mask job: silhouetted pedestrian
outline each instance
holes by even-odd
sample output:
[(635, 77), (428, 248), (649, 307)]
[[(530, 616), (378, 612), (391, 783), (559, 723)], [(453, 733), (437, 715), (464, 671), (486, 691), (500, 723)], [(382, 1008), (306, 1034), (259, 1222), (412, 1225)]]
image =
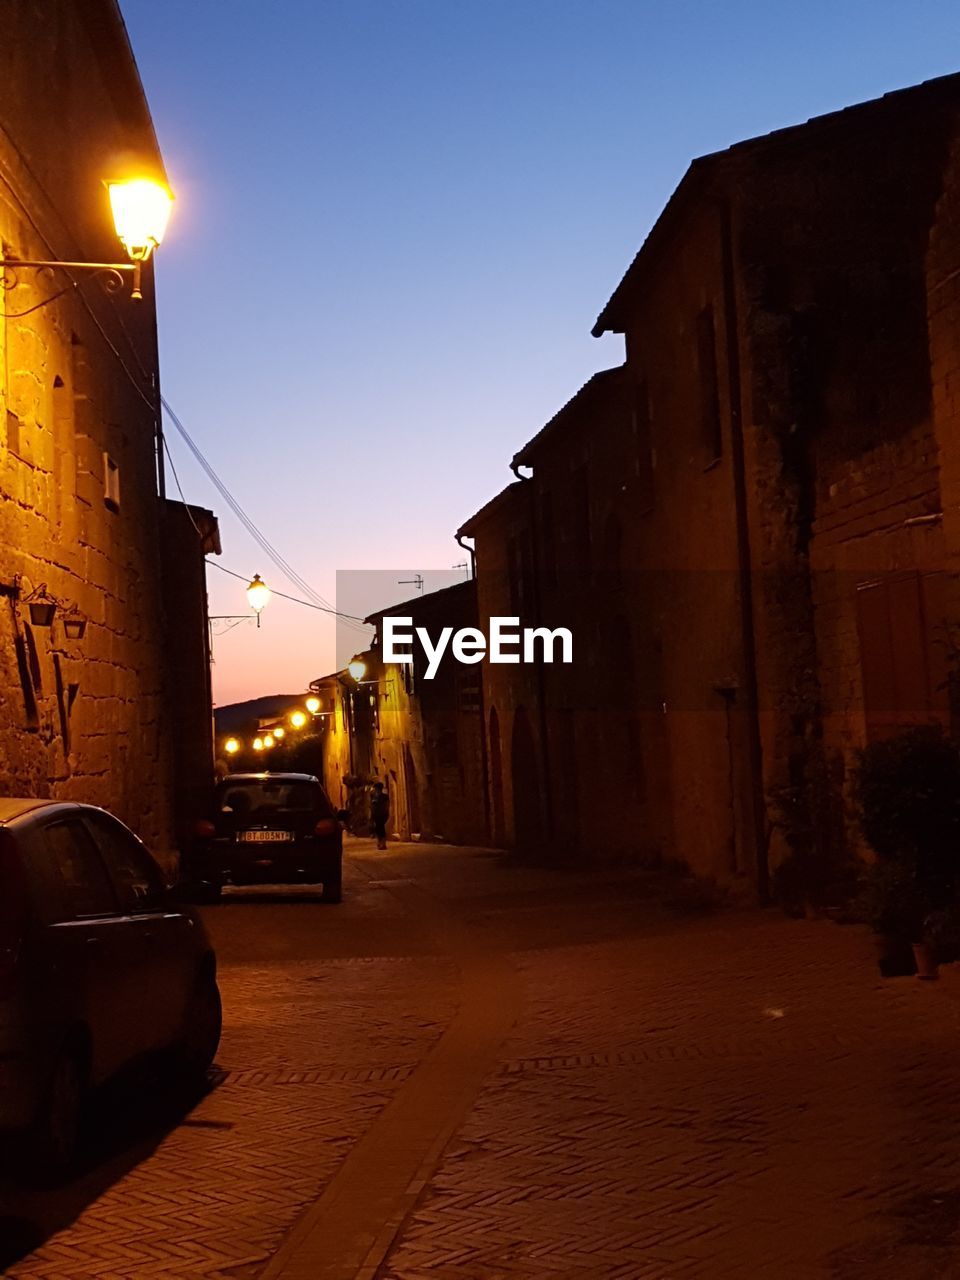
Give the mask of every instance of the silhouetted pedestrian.
[(384, 783), (377, 781), (374, 785), (374, 790), (370, 806), (372, 826), (376, 837), (378, 849), (385, 849), (387, 845), (386, 826), (389, 815), (389, 798), (384, 788)]

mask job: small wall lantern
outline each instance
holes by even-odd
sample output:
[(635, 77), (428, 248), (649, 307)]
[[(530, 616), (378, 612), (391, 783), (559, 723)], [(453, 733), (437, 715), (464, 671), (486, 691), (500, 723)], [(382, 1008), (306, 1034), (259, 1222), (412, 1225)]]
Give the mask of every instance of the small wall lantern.
[(25, 603), (28, 605), (31, 625), (37, 627), (50, 628), (57, 608), (57, 600), (47, 592), (46, 584), (42, 584), (26, 598)]
[(86, 632), (87, 618), (74, 606), (62, 619), (65, 636), (69, 640), (81, 640)]

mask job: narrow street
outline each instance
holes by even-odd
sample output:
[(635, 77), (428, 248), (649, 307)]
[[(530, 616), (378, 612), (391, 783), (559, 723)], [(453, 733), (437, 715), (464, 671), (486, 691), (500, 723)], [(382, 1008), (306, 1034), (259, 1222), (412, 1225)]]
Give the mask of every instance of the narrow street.
[(400, 844), (379, 855), (368, 841), (350, 844), (343, 906), (321, 906), (306, 892), (237, 891), (206, 913), (218, 947), (227, 1024), (210, 1093), (183, 1115), (156, 1084), (157, 1106), (146, 1113), (139, 1093), (112, 1104), (113, 1125), (74, 1184), (57, 1192), (5, 1191), (0, 1218), (6, 1276), (58, 1280), (147, 1280), (148, 1276), (245, 1280), (421, 1280), (530, 1280), (546, 1276), (628, 1280), (738, 1276), (867, 1278), (956, 1276), (960, 1267), (960, 1111), (956, 1099), (960, 979), (949, 969), (940, 983), (878, 979), (868, 939), (861, 930), (755, 912), (691, 915), (670, 909), (641, 875), (593, 876), (519, 868), (486, 851)]

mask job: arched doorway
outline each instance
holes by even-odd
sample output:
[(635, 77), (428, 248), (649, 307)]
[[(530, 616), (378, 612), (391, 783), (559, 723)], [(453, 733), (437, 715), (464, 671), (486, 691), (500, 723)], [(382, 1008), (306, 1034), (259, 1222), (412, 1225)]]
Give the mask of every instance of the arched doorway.
[(530, 849), (536, 847), (542, 835), (542, 802), (535, 740), (526, 711), (522, 706), (515, 711), (511, 744), (511, 773), (513, 800), (515, 844), (519, 849)]
[(491, 707), (489, 718), (489, 749), (492, 813), (492, 838), (494, 845), (502, 846), (505, 842), (504, 806), (501, 741), (498, 715), (495, 708)]

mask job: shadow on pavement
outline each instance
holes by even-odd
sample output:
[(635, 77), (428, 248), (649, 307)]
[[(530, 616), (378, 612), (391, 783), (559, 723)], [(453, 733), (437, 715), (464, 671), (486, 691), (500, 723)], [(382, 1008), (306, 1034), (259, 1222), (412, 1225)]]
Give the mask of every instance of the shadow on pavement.
[(136, 1166), (146, 1160), (172, 1130), (189, 1121), (191, 1111), (225, 1078), (214, 1071), (204, 1084), (190, 1086), (172, 1077), (160, 1060), (132, 1068), (99, 1089), (90, 1100), (76, 1173), (68, 1182), (48, 1189), (21, 1184), (11, 1171), (12, 1156), (6, 1152), (0, 1188), (0, 1274), (41, 1246), (47, 1239), (69, 1226), (92, 1203)]

